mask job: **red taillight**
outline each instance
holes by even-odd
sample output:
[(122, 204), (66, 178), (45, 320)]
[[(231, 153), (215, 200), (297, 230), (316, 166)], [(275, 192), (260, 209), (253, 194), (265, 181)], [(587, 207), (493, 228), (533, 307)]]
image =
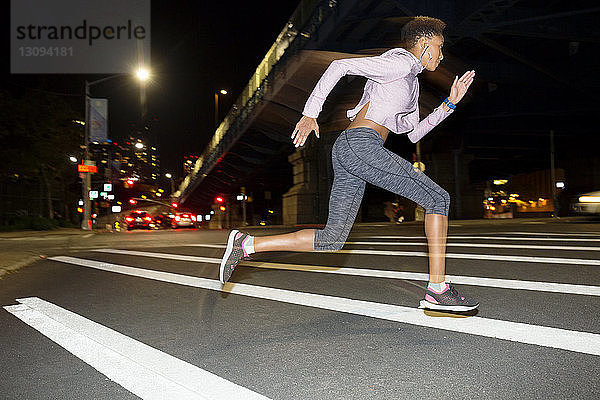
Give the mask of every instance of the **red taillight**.
[(191, 216), (192, 221), (196, 221), (196, 217), (195, 216)]
[(181, 217), (180, 216), (176, 216), (175, 219), (176, 221), (180, 221), (181, 219)]
[(125, 218), (127, 222), (132, 222), (134, 219), (131, 217), (127, 217)]
[(150, 217), (144, 217), (144, 220), (148, 221), (152, 221), (152, 218)]

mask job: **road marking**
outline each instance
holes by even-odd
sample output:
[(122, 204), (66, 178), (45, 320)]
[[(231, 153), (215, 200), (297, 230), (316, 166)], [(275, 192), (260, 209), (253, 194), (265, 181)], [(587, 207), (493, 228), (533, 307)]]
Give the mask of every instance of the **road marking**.
[(502, 232), (502, 234), (526, 235), (537, 235), (560, 236), (594, 236), (598, 237), (599, 235), (598, 233), (594, 232), (583, 233), (567, 232), (560, 233), (550, 232)]
[[(541, 245), (524, 245), (502, 244), (478, 243), (453, 243), (447, 242), (446, 247), (468, 247), (491, 248), (523, 249), (561, 250), (593, 251), (600, 251), (600, 247), (580, 246), (563, 246)], [(400, 246), (426, 246), (427, 242), (350, 242), (346, 242), (346, 244), (359, 245), (377, 245)]]
[[(587, 265), (596, 266), (600, 265), (600, 260), (589, 259), (569, 258), (546, 257), (530, 256), (498, 255), (494, 255), (470, 253), (446, 253), (446, 258), (459, 259), (506, 261), (539, 263), (580, 265)], [(407, 251), (385, 250), (357, 249), (344, 249), (334, 252), (337, 254), (362, 254), (373, 255), (396, 256), (428, 257), (428, 252)], [(191, 244), (181, 246), (190, 247), (224, 248), (224, 245), (204, 244)], [(103, 251), (99, 249), (93, 251)]]
[[(558, 250), (596, 251), (600, 251), (600, 246), (596, 247), (588, 246), (564, 246), (542, 245), (525, 245), (503, 244), (479, 243), (453, 243), (449, 242), (445, 245), (448, 247), (468, 247), (491, 248), (524, 249)], [(344, 244), (357, 245), (377, 245), (400, 246), (426, 246), (427, 242), (377, 242), (369, 241), (365, 242), (361, 241), (349, 241)], [(189, 244), (185, 247), (225, 248), (226, 246), (222, 244)]]
[[(528, 241), (574, 241), (591, 242), (600, 241), (600, 238), (589, 238), (585, 239), (581, 238), (544, 238), (522, 237), (489, 236), (471, 236), (449, 235), (447, 240), (454, 239), (471, 239), (494, 240)], [(357, 236), (353, 238), (383, 239), (426, 239), (426, 236)]]
[(268, 398), (147, 345), (56, 305), (35, 297), (16, 299), (21, 304), (3, 307), (8, 311), (106, 376), (134, 394), (144, 399), (238, 399), (268, 399)]
[(479, 317), (459, 318), (437, 318), (426, 315), (424, 311), (416, 308), (359, 300), (252, 285), (236, 283), (227, 283), (223, 285), (217, 280), (144, 269), (109, 263), (63, 256), (50, 258), (60, 262), (133, 276), (182, 285), (270, 300), (370, 317), (414, 325), (518, 342), (600, 356), (600, 335), (592, 333), (521, 323)]
[[(595, 286), (546, 282), (513, 280), (451, 275), (446, 275), (447, 279), (453, 283), (477, 286), (549, 292), (568, 294), (600, 296), (600, 286)], [(428, 281), (428, 274), (420, 273), (367, 269), (311, 265), (276, 263), (248, 261), (243, 261), (239, 266), (245, 266), (269, 269), (288, 270), (358, 276), (381, 278)], [(220, 264), (221, 259), (215, 258), (201, 257), (172, 254), (110, 249), (94, 250), (99, 252), (138, 256), (206, 263)]]

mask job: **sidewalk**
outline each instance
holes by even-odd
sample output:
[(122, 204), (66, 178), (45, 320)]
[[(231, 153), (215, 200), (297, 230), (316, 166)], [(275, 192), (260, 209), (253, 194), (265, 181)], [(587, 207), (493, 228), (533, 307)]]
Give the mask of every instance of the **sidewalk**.
[(50, 244), (54, 247), (64, 245), (70, 240), (81, 236), (90, 235), (95, 235), (95, 232), (71, 228), (60, 228), (55, 230), (45, 231), (24, 231), (0, 232), (0, 280), (4, 275), (15, 271), (46, 257), (47, 244), (43, 240), (51, 240)]

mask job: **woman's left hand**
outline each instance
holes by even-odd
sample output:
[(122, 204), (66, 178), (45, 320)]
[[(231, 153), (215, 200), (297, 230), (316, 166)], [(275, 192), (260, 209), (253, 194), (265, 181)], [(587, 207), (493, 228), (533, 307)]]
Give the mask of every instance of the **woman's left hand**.
[(466, 93), (469, 87), (473, 81), (475, 75), (475, 71), (471, 70), (466, 72), (460, 79), (456, 76), (451, 88), (450, 93), (449, 99), (453, 104), (457, 104), (463, 97)]

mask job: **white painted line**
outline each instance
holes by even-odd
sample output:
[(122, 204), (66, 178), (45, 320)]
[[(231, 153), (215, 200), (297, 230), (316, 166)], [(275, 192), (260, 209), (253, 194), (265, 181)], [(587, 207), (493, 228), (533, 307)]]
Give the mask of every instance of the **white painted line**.
[[(493, 248), (520, 249), (560, 250), (593, 251), (600, 251), (600, 246), (596, 247), (588, 246), (564, 246), (542, 245), (528, 245), (502, 244), (480, 243), (453, 243), (449, 242), (445, 245), (448, 247), (458, 247)], [(350, 245), (375, 245), (398, 246), (426, 246), (427, 242), (389, 242), (359, 241), (344, 242)], [(213, 244), (189, 244), (183, 246), (187, 247), (225, 248), (225, 245)]]
[[(600, 241), (600, 238), (566, 238), (560, 237), (554, 238), (520, 237), (492, 236), (471, 236), (449, 235), (447, 240), (456, 239), (461, 239), (459, 240), (467, 239), (471, 240), (475, 239), (488, 240), (499, 240), (522, 241), (559, 241), (563, 242), (568, 241), (572, 241), (591, 242)], [(426, 239), (426, 236), (357, 236), (354, 238), (382, 239)]]
[(112, 380), (143, 399), (268, 399), (263, 396), (199, 368), (81, 316), (38, 298), (33, 297), (16, 300), (22, 304), (3, 307), (9, 312), (46, 336)]
[[(448, 247), (462, 247), (495, 248), (518, 249), (530, 249), (553, 250), (565, 250), (588, 251), (600, 251), (600, 246), (596, 247), (584, 246), (563, 246), (541, 245), (527, 245), (501, 244), (479, 243), (453, 243), (449, 242), (445, 245)], [(376, 245), (399, 246), (426, 246), (427, 242), (346, 242), (346, 244), (359, 245)]]
[[(600, 265), (600, 260), (596, 259), (565, 258), (551, 257), (525, 256), (503, 255), (494, 255), (470, 253), (446, 253), (446, 258), (459, 259), (484, 260), (501, 261), (525, 262), (536, 263), (579, 265), (588, 265), (595, 266)], [(407, 251), (383, 250), (359, 249), (344, 249), (334, 252), (340, 254), (361, 254), (372, 255), (395, 256), (429, 257), (427, 252)], [(191, 244), (185, 246), (217, 248), (220, 245)], [(101, 248), (93, 251), (103, 251)]]
[(50, 258), (56, 261), (149, 279), (252, 297), (341, 312), (427, 327), (541, 346), (600, 356), (600, 335), (588, 332), (582, 332), (549, 327), (479, 317), (457, 318), (437, 318), (428, 316), (425, 311), (415, 308), (331, 296), (236, 283), (228, 283), (221, 285), (219, 281), (215, 280), (113, 264), (64, 256)]
[[(566, 294), (600, 296), (600, 286), (583, 285), (548, 282), (513, 280), (453, 275), (446, 275), (447, 279), (453, 283), (487, 287), (561, 293)], [(244, 261), (238, 265), (266, 269), (289, 270), (357, 276), (381, 278), (428, 281), (428, 274), (421, 273), (369, 269), (326, 266)], [(203, 257), (183, 256), (175, 254), (134, 251), (110, 249), (95, 250), (99, 252), (169, 259), (174, 259), (187, 261), (220, 264), (221, 259)]]
[[(446, 258), (459, 259), (484, 260), (501, 261), (527, 262), (534, 263), (560, 264), (583, 265), (588, 265), (595, 266), (600, 265), (600, 260), (587, 259), (569, 258), (542, 257), (530, 256), (518, 256), (478, 254), (446, 253)], [(355, 249), (339, 250), (338, 253), (355, 254), (381, 255), (400, 256), (410, 256), (427, 257), (429, 253), (425, 252), (395, 251), (369, 250)]]
[(575, 236), (594, 236), (598, 237), (600, 234), (595, 232), (582, 233), (578, 232), (564, 232), (560, 233), (550, 232), (502, 232), (503, 236), (504, 234), (525, 235), (536, 235), (559, 236), (568, 236), (566, 237)]

